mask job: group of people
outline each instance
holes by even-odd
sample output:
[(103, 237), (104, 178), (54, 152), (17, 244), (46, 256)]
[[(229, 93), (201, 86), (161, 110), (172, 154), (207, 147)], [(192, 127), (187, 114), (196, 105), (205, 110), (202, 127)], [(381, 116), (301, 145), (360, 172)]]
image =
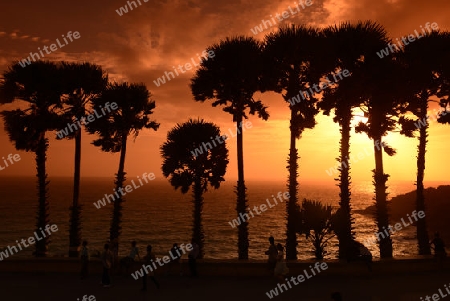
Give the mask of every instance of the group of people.
[[(118, 261), (117, 252), (118, 243), (114, 240), (113, 242), (104, 243), (104, 249), (100, 256), (103, 268), (101, 283), (104, 287), (111, 287), (111, 275), (113, 268), (120, 273), (129, 273), (130, 268), (132, 268), (135, 262), (141, 262), (146, 265), (150, 265), (152, 261), (156, 262), (156, 257), (152, 251), (152, 246), (147, 244), (146, 251), (146, 255), (141, 259), (136, 241), (131, 241), (131, 249), (129, 255), (119, 260)], [(180, 277), (183, 275), (181, 261), (182, 253), (177, 243), (174, 243), (170, 251), (172, 259), (166, 266), (165, 274), (170, 275), (173, 269), (179, 270)], [(87, 241), (83, 241), (80, 252), (81, 270), (81, 279), (85, 279), (88, 274), (88, 268), (90, 257)], [(193, 249), (188, 253), (190, 274), (194, 277), (197, 277), (197, 273), (196, 260), (199, 255), (199, 246), (194, 242), (192, 242)], [(147, 290), (147, 278), (150, 278), (157, 288), (159, 289), (160, 286), (154, 275), (153, 271), (148, 273), (144, 270), (143, 285), (142, 290)]]

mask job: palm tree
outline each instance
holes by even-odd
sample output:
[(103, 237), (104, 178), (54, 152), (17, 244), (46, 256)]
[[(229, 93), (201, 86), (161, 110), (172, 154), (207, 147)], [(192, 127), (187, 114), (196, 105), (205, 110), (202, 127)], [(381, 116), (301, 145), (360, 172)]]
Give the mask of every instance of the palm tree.
[(329, 205), (324, 205), (317, 201), (304, 199), (299, 213), (300, 217), (297, 222), (300, 221), (301, 225), (297, 226), (301, 230), (300, 234), (305, 234), (307, 239), (312, 243), (316, 259), (321, 260), (327, 253), (325, 249), (329, 240), (333, 237), (331, 223), (333, 214), (332, 213), (332, 207)]
[[(378, 232), (382, 232), (389, 227), (389, 221), (386, 185), (389, 175), (384, 173), (383, 164), (383, 151), (390, 156), (394, 155), (397, 151), (381, 140), (388, 133), (397, 129), (398, 121), (398, 117), (406, 112), (407, 103), (402, 97), (405, 93), (404, 89), (405, 85), (402, 81), (405, 75), (403, 71), (392, 54), (380, 60), (374, 60), (370, 62), (363, 67), (365, 69), (361, 74), (362, 79), (366, 84), (364, 92), (365, 94), (362, 108), (368, 118), (366, 123), (360, 122), (355, 129), (357, 133), (365, 132), (373, 142), (374, 146), (375, 166), (373, 178), (373, 183), (375, 187), (375, 194), (376, 220)], [(389, 234), (379, 240), (380, 258), (392, 258), (392, 241)]]
[[(444, 36), (438, 32), (431, 32), (413, 43), (408, 44), (405, 48), (401, 56), (403, 62), (408, 71), (409, 97), (408, 95), (409, 109), (418, 119), (414, 120), (404, 117), (401, 122), (407, 125), (402, 133), (410, 137), (414, 137), (414, 132), (419, 130), (418, 143), (416, 190), (416, 211), (425, 211), (424, 181), (425, 165), (425, 157), (429, 123), (427, 119), (428, 105), (431, 100), (430, 97), (437, 95), (439, 87), (439, 75), (442, 63), (449, 50), (448, 39), (446, 43)], [(431, 254), (429, 242), (429, 237), (426, 224), (426, 217), (418, 219), (416, 228), (417, 234), (419, 255), (427, 255)]]
[[(17, 64), (12, 65), (4, 73), (0, 83), (0, 103), (10, 103), (17, 99), (28, 103), (28, 108), (1, 112), (5, 123), (5, 129), (8, 134), (10, 141), (14, 143), (16, 149), (35, 153), (37, 175), (38, 200), (36, 233), (50, 223), (49, 218), (48, 185), (46, 166), (46, 154), (49, 144), (45, 132), (55, 130), (58, 124), (58, 116), (54, 111), (56, 107), (60, 105), (60, 97), (62, 93), (60, 78), (57, 66), (53, 63), (46, 61), (38, 61), (32, 63), (24, 68)], [(35, 243), (35, 250), (34, 255), (38, 257), (46, 256), (50, 240), (48, 235)]]
[[(277, 32), (267, 35), (265, 39), (264, 56), (264, 63), (267, 67), (264, 71), (264, 83), (268, 89), (282, 94), (284, 100), (289, 103), (291, 113), (290, 120), (290, 148), (287, 163), (287, 168), (289, 173), (287, 185), (290, 197), (286, 204), (286, 259), (293, 260), (297, 259), (297, 239), (295, 215), (298, 205), (298, 198), (297, 194), (298, 186), (298, 151), (296, 147), (296, 139), (300, 138), (305, 129), (313, 129), (316, 123), (315, 116), (318, 112), (316, 105), (317, 100), (312, 94), (306, 97), (298, 92), (304, 91), (318, 83), (320, 79), (326, 70), (326, 56), (321, 55), (323, 39), (318, 29), (302, 26), (293, 25), (289, 27), (282, 27)], [(300, 100), (301, 95), (305, 100)]]
[[(203, 60), (191, 81), (190, 87), (195, 100), (203, 102), (208, 99), (214, 100), (211, 106), (224, 105), (223, 111), (233, 115), (233, 122), (236, 122), (237, 136), (238, 179), (236, 188), (237, 200), (236, 210), (238, 214), (246, 214), (248, 207), (244, 177), (243, 146), (243, 135), (242, 124), (243, 120), (248, 118), (246, 113), (247, 107), (253, 116), (256, 112), (261, 119), (267, 120), (269, 116), (262, 102), (253, 99), (254, 92), (263, 90), (260, 80), (263, 66), (262, 61), (262, 44), (251, 37), (240, 37), (228, 38), (207, 48), (208, 53), (213, 53), (208, 60)], [(248, 259), (249, 240), (248, 235), (248, 220), (238, 225), (238, 257), (243, 260)]]
[(350, 185), (351, 181), (350, 170), (350, 142), (351, 122), (353, 117), (352, 110), (360, 106), (363, 93), (364, 85), (360, 80), (361, 66), (371, 60), (377, 59), (374, 55), (388, 42), (386, 30), (379, 24), (371, 21), (360, 22), (353, 24), (347, 22), (325, 28), (323, 32), (327, 40), (330, 55), (333, 59), (330, 70), (351, 70), (351, 77), (341, 82), (334, 88), (326, 89), (322, 100), (319, 104), (320, 108), (324, 110), (324, 114), (328, 115), (334, 109), (334, 116), (333, 121), (339, 124), (341, 136), (340, 143), (340, 156), (336, 159), (340, 164), (339, 169), (340, 173), (337, 179), (340, 190), (340, 202), (339, 219), (339, 227), (335, 229), (339, 240), (339, 257), (348, 259), (350, 255), (347, 251), (352, 245), (354, 239), (353, 220), (351, 213), (351, 190)]
[[(64, 119), (63, 126), (65, 127), (69, 124), (75, 123), (84, 118), (88, 115), (87, 106), (93, 98), (98, 97), (101, 91), (105, 89), (108, 81), (108, 77), (99, 65), (88, 63), (77, 63), (61, 62), (60, 66), (64, 85), (64, 104), (65, 106), (62, 117)], [(75, 139), (74, 177), (74, 183), (72, 205), (70, 209), (69, 244), (69, 257), (78, 257), (79, 249), (81, 242), (81, 222), (80, 218), (81, 212), (81, 206), (79, 203), (80, 177), (81, 153), (81, 127), (77, 127), (77, 130), (73, 131), (69, 134), (62, 137), (57, 136), (57, 139)]]
[[(92, 99), (93, 109), (98, 112), (102, 112), (102, 108), (106, 108), (108, 103), (112, 109), (106, 116), (97, 119), (93, 122), (87, 125), (88, 132), (92, 134), (97, 133), (100, 137), (92, 142), (94, 145), (100, 147), (102, 151), (115, 153), (120, 151), (120, 157), (118, 170), (115, 181), (115, 191), (119, 191), (123, 190), (123, 185), (126, 179), (124, 170), (128, 136), (132, 134), (135, 139), (143, 128), (156, 130), (159, 128), (159, 124), (149, 118), (155, 107), (155, 101), (151, 100), (151, 95), (144, 84), (130, 84), (126, 82), (121, 84), (117, 83), (108, 84), (107, 88), (102, 92), (100, 97)], [(110, 229), (110, 242), (114, 241), (118, 242), (121, 231), (122, 211), (122, 205), (124, 198), (118, 193), (119, 197), (114, 200), (114, 205)], [(118, 245), (115, 251), (117, 257), (118, 251)]]
[[(162, 171), (164, 176), (169, 179), (170, 183), (176, 189), (181, 188), (181, 193), (186, 193), (192, 187), (194, 209), (193, 214), (192, 240), (196, 242), (199, 246), (199, 258), (203, 258), (204, 252), (204, 234), (202, 220), (203, 198), (203, 193), (207, 191), (208, 184), (218, 190), (225, 174), (228, 162), (228, 151), (224, 141), (220, 141), (221, 136), (219, 127), (212, 123), (205, 122), (204, 120), (190, 120), (182, 124), (177, 124), (173, 129), (168, 132), (167, 140), (161, 147), (161, 152), (163, 159)], [(219, 139), (220, 143), (209, 149), (202, 150), (203, 144), (210, 143), (211, 137)], [(203, 153), (190, 154), (196, 149), (200, 149)]]

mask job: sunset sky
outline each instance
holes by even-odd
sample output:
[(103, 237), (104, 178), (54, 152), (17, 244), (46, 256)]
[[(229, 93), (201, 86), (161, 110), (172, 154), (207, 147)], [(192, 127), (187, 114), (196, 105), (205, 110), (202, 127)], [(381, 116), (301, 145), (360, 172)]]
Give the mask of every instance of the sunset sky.
[[(188, 71), (158, 87), (152, 82), (168, 71), (173, 71), (172, 67), (198, 60), (197, 55), (210, 45), (230, 36), (243, 35), (254, 36), (250, 29), (260, 24), (262, 20), (295, 6), (294, 1), (252, 1), (218, 0), (214, 1), (140, 0), (141, 5), (120, 16), (116, 11), (128, 2), (123, 0), (102, 1), (82, 0), (74, 2), (50, 0), (30, 1), (16, 0), (0, 5), (0, 73), (4, 72), (13, 61), (26, 58), (30, 52), (36, 52), (71, 31), (80, 33), (80, 38), (46, 56), (49, 60), (86, 61), (101, 65), (108, 73), (111, 81), (145, 82), (157, 104), (152, 117), (161, 124), (158, 131), (143, 130), (135, 141), (129, 139), (125, 169), (130, 178), (146, 172), (154, 172), (157, 179), (162, 179), (159, 147), (165, 141), (167, 133), (174, 125), (198, 117), (216, 123), (223, 132), (236, 131), (231, 115), (211, 106), (211, 102), (199, 103), (194, 101), (188, 85), (195, 69)], [(311, 5), (283, 22), (304, 23), (321, 27), (341, 22), (371, 19), (384, 25), (392, 39), (413, 33), (428, 22), (436, 22), (441, 30), (450, 30), (450, 2), (446, 0), (419, 1), (415, 0), (313, 0)], [(274, 180), (285, 181), (287, 176), (286, 163), (289, 145), (289, 108), (278, 93), (256, 94), (268, 108), (271, 117), (265, 122), (250, 114), (251, 128), (244, 132), (244, 166), (247, 180)], [(321, 180), (325, 183), (333, 183), (333, 177), (325, 172), (335, 165), (338, 154), (339, 130), (330, 117), (319, 114), (316, 128), (306, 131), (297, 143), (300, 157), (299, 180)], [(391, 133), (385, 140), (399, 152), (392, 158), (385, 157), (385, 172), (391, 175), (391, 180), (415, 181), (417, 140)], [(429, 132), (425, 181), (449, 181), (448, 171), (443, 167), (448, 157), (448, 140), (450, 136), (450, 126), (440, 125), (432, 120)], [(119, 155), (106, 153), (90, 144), (94, 137), (84, 134), (82, 153), (82, 176), (96, 176), (113, 177), (118, 167)], [(73, 172), (74, 141), (56, 141), (54, 132), (48, 134), (50, 141), (47, 165), (48, 176), (71, 176)], [(15, 150), (6, 134), (1, 119), (0, 124), (0, 158), (19, 153), (22, 160), (0, 171), (0, 176), (35, 175), (34, 154)], [(363, 153), (365, 157), (352, 165), (352, 181), (370, 180), (374, 166), (373, 147), (366, 135), (352, 133), (351, 154)], [(227, 141), (230, 159), (226, 180), (237, 179), (236, 138), (231, 138)], [(254, 37), (261, 39), (272, 30), (276, 30), (279, 23)], [(19, 103), (0, 106), (0, 110), (16, 109)], [(430, 111), (439, 108), (435, 104)]]

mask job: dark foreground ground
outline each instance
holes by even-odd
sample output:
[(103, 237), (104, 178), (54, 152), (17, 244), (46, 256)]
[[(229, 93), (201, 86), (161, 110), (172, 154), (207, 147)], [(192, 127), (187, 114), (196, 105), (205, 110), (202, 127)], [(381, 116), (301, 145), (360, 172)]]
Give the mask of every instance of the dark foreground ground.
[[(140, 292), (142, 281), (133, 279), (129, 276), (113, 276), (113, 287), (105, 288), (100, 285), (100, 274), (91, 275), (85, 280), (80, 280), (76, 273), (58, 272), (47, 273), (37, 272), (0, 272), (0, 300), (24, 300), (50, 301), (81, 300), (84, 295), (94, 295), (96, 300), (114, 301), (133, 300), (160, 300), (175, 301), (186, 300), (190, 301), (231, 300), (270, 300), (266, 293), (275, 287), (277, 283), (275, 279), (268, 276), (252, 277), (246, 276), (201, 276), (197, 278), (158, 275), (158, 279), (161, 285), (161, 289), (157, 290), (149, 279), (147, 292)], [(391, 301), (406, 301), (412, 300), (421, 301), (420, 296), (425, 300), (426, 295), (437, 293), (440, 287), (445, 293), (444, 284), (449, 285), (450, 281), (450, 271), (446, 269), (441, 271), (407, 272), (397, 273), (392, 276), (376, 273), (362, 272), (357, 275), (335, 275), (319, 274), (273, 298), (275, 300), (306, 300), (310, 301), (323, 300), (330, 300), (330, 294), (334, 291), (341, 291), (345, 301)], [(450, 300), (450, 296), (438, 300)]]
[[(162, 289), (157, 290), (152, 282), (148, 279), (148, 292), (141, 292), (142, 279), (134, 280), (129, 273), (125, 276), (113, 276), (113, 287), (105, 288), (100, 285), (101, 266), (95, 262), (91, 274), (86, 280), (80, 280), (78, 274), (75, 270), (78, 266), (76, 261), (63, 262), (57, 261), (43, 262), (50, 272), (43, 272), (37, 261), (0, 262), (0, 300), (24, 300), (49, 301), (82, 300), (84, 295), (92, 296), (101, 301), (127, 300), (202, 301), (236, 301), (271, 300), (265, 293), (275, 288), (278, 282), (274, 277), (266, 276), (264, 268), (259, 264), (223, 263), (211, 263), (199, 267), (203, 272), (197, 279), (186, 276), (165, 276), (162, 270), (157, 277)], [(411, 261), (374, 262), (373, 272), (369, 272), (361, 263), (344, 264), (336, 263), (329, 263), (329, 269), (297, 285), (273, 298), (278, 301), (287, 300), (329, 301), (332, 292), (341, 291), (345, 301), (407, 301), (411, 300), (420, 301), (428, 295), (436, 294), (440, 288), (446, 294), (444, 285), (450, 286), (450, 271), (446, 261), (445, 268), (438, 270), (431, 261)], [(292, 277), (298, 275), (311, 263), (300, 263), (296, 265), (291, 264)], [(250, 271), (252, 267), (257, 267), (252, 275), (233, 273), (225, 268), (231, 266), (238, 270)], [(450, 301), (450, 294), (447, 296), (436, 300)]]

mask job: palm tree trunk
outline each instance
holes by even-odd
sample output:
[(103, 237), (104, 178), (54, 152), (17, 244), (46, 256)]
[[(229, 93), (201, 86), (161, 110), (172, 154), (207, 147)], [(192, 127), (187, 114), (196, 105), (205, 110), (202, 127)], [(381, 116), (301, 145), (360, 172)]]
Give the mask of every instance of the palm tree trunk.
[(288, 185), (289, 195), (289, 199), (286, 203), (286, 215), (287, 220), (286, 233), (286, 260), (297, 260), (297, 235), (295, 226), (296, 224), (294, 219), (297, 206), (297, 190), (298, 184), (297, 180), (298, 172), (297, 174), (298, 166), (298, 153), (296, 147), (296, 132), (292, 125), (295, 115), (295, 110), (291, 109), (290, 143), (290, 150), (288, 160), (288, 164), (287, 168), (289, 172)]
[(81, 153), (81, 131), (79, 128), (75, 137), (75, 148), (74, 171), (74, 179), (73, 198), (73, 202), (70, 208), (71, 213), (70, 220), (70, 228), (69, 232), (70, 238), (69, 253), (69, 257), (78, 257), (79, 253), (79, 247), (81, 244), (81, 222), (80, 218), (81, 212), (81, 207), (79, 204), (80, 177)]
[(383, 167), (383, 161), (382, 154), (383, 150), (382, 145), (382, 139), (381, 134), (373, 138), (374, 142), (375, 164), (376, 166), (374, 172), (375, 199), (376, 203), (376, 217), (378, 232), (383, 234), (380, 241), (379, 239), (380, 258), (392, 258), (392, 242), (389, 231), (385, 231), (388, 227), (389, 221), (388, 216), (386, 184), (389, 175), (384, 174)]
[[(247, 212), (248, 206), (246, 198), (246, 189), (244, 179), (244, 173), (243, 150), (243, 136), (242, 125), (243, 117), (241, 113), (236, 116), (237, 140), (237, 152), (238, 170), (237, 193), (237, 204), (236, 208), (238, 216), (244, 216)], [(242, 220), (241, 224), (238, 227), (238, 255), (240, 260), (247, 260), (248, 258), (249, 239), (248, 236), (248, 220)]]
[[(417, 162), (417, 179), (416, 183), (417, 187), (416, 194), (416, 211), (425, 211), (425, 201), (423, 179), (424, 181), (425, 161), (425, 157), (426, 151), (428, 123), (425, 125), (420, 127), (419, 132), (419, 140)], [(431, 251), (429, 243), (429, 238), (427, 230), (426, 221), (426, 215), (422, 218), (418, 219), (416, 228), (417, 234), (419, 255), (430, 255)], [(425, 120), (426, 118), (428, 107), (428, 95), (424, 93), (421, 100), (421, 113), (420, 120)]]
[[(49, 223), (49, 205), (47, 193), (48, 189), (47, 188), (49, 181), (47, 181), (46, 166), (46, 152), (48, 148), (48, 142), (45, 136), (45, 132), (41, 134), (35, 154), (36, 154), (36, 160), (38, 184), (38, 209), (36, 229), (36, 233), (41, 236), (42, 236), (40, 229), (44, 229)], [(47, 252), (47, 248), (50, 241), (50, 237), (48, 235), (42, 239), (36, 241), (35, 247), (35, 251), (34, 255), (37, 257), (42, 257), (46, 256)]]
[(124, 170), (126, 151), (127, 139), (127, 135), (125, 132), (122, 136), (121, 150), (120, 157), (118, 172), (116, 176), (115, 186), (116, 193), (115, 191), (116, 197), (114, 203), (113, 213), (110, 230), (110, 241), (116, 243), (117, 245), (114, 251), (115, 258), (118, 258), (119, 237), (121, 233), (122, 209), (123, 208), (122, 203), (124, 200), (121, 191), (123, 191), (123, 184), (126, 178), (125, 179), (126, 172), (125, 174)]
[(194, 206), (193, 217), (194, 221), (193, 228), (192, 240), (198, 244), (199, 248), (199, 254), (197, 258), (202, 259), (204, 255), (204, 234), (202, 222), (203, 197), (202, 194), (203, 190), (202, 189), (201, 179), (199, 178), (195, 180), (193, 190), (193, 200)]
[(339, 232), (339, 258), (345, 258), (349, 260), (351, 243), (354, 238), (352, 230), (352, 226), (353, 222), (351, 212), (350, 195), (351, 197), (350, 186), (351, 179), (350, 174), (350, 142), (351, 120), (351, 108), (349, 108), (341, 121), (341, 126), (340, 155), (339, 162), (344, 162), (345, 165), (341, 163), (339, 179), (338, 177), (340, 192), (340, 206), (342, 217), (342, 228)]

